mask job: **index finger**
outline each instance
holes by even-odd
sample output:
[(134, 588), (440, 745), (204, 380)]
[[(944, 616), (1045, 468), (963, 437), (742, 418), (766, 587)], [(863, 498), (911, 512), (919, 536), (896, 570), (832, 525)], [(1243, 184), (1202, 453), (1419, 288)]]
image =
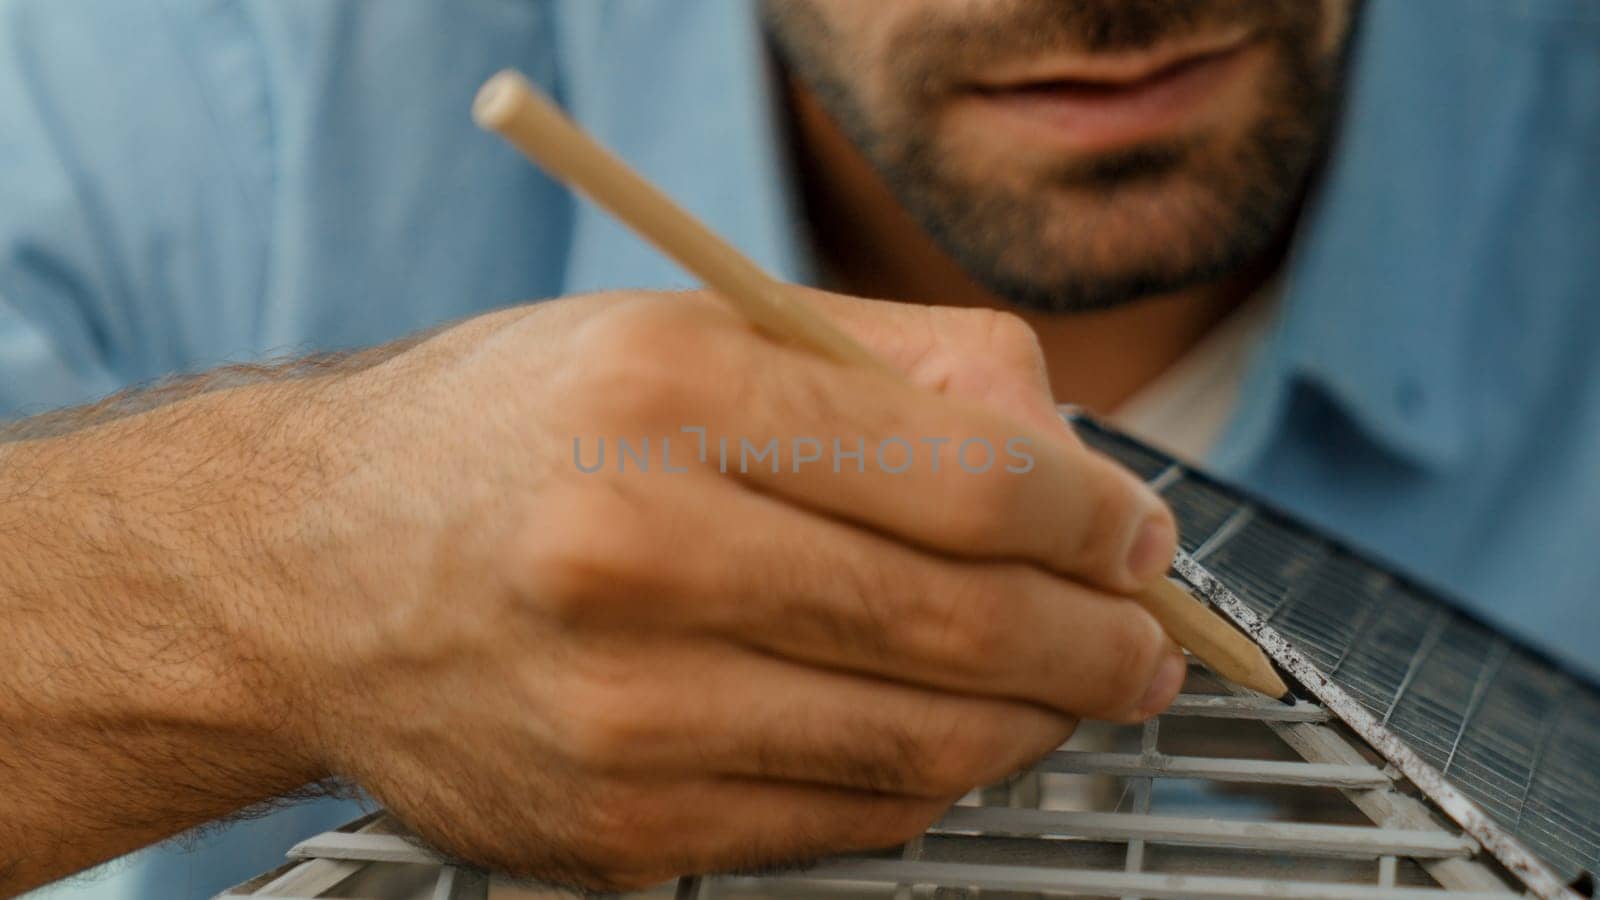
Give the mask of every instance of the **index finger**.
[[(735, 364), (748, 374), (744, 388), (764, 402), (745, 406), (723, 426), (734, 443), (729, 469), (741, 482), (797, 505), (862, 525), (937, 552), (966, 557), (1024, 560), (1116, 592), (1131, 593), (1167, 570), (1177, 543), (1173, 516), (1159, 497), (1132, 473), (1071, 437), (1063, 425), (1050, 432), (987, 408), (821, 361), (785, 348), (773, 348), (764, 360)], [(747, 439), (753, 450), (775, 451), (755, 457), (745, 452)]]
[(939, 307), (879, 300), (867, 300), (796, 287), (800, 297), (903, 374), (913, 384), (952, 397), (958, 397), (1025, 421), (1049, 433), (1063, 430), (1052, 395), (1044, 356), (1034, 330), (1015, 314), (985, 308)]

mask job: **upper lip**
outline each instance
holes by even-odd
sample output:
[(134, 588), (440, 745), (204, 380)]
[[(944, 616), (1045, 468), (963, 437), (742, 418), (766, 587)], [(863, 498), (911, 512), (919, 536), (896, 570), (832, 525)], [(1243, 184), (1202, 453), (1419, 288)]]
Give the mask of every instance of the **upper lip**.
[(1007, 66), (1000, 66), (971, 81), (970, 86), (979, 91), (1000, 91), (1015, 90), (1053, 83), (1077, 83), (1111, 86), (1132, 85), (1174, 69), (1208, 58), (1233, 52), (1251, 41), (1254, 31), (1245, 27), (1173, 41), (1145, 50), (1110, 53), (1083, 53), (1034, 59)]

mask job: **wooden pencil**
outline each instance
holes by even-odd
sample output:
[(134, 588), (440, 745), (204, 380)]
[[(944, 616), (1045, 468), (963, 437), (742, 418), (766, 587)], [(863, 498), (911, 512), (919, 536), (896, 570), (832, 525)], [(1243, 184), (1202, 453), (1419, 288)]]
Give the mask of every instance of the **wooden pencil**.
[[(903, 381), (900, 375), (873, 353), (800, 303), (789, 290), (578, 127), (544, 94), (515, 71), (503, 71), (483, 85), (472, 112), (480, 127), (496, 132), (549, 173), (602, 206), (706, 284), (768, 336), (846, 364), (863, 366)], [(1287, 701), (1293, 697), (1258, 646), (1229, 623), (1167, 578), (1159, 578), (1135, 596), (1174, 640), (1224, 678)]]
[(1259, 646), (1175, 582), (1163, 577), (1146, 586), (1135, 598), (1162, 626), (1169, 636), (1215, 672), (1229, 680), (1289, 703), (1293, 703), (1293, 696)]
[(841, 331), (794, 300), (792, 292), (685, 210), (582, 130), (519, 73), (507, 71), (496, 75), (483, 87), (474, 106), (474, 117), (482, 127), (495, 131), (557, 179), (582, 192), (648, 240), (715, 291), (768, 336), (843, 363), (867, 367), (898, 376), (886, 363)]

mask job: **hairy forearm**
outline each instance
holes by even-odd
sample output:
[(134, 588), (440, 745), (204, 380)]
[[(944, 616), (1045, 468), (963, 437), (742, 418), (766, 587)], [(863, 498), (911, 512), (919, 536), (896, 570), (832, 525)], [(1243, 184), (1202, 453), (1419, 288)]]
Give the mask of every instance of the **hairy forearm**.
[(359, 371), (382, 363), (420, 343), (442, 330), (442, 325), (387, 344), (360, 350), (317, 354), (278, 360), (224, 366), (193, 375), (176, 376), (116, 393), (92, 404), (48, 412), (13, 422), (0, 422), (0, 444), (56, 437), (144, 413), (205, 394), (255, 385), (329, 377)]
[(265, 620), (276, 590), (270, 533), (295, 503), (296, 482), (314, 456), (294, 444), (313, 385), (299, 378), (291, 391), (283, 385), (173, 392), (141, 413), (124, 401), (117, 416), (86, 412), (58, 417), (48, 430), (66, 434), (0, 444), (0, 895), (26, 889), (297, 788), (324, 777), (282, 725), (287, 702), (259, 640)]

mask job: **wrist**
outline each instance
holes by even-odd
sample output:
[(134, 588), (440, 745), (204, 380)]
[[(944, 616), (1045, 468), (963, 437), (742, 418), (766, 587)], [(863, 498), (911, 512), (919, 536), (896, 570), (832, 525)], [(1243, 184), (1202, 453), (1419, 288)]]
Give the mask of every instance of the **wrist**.
[(140, 741), (187, 735), (203, 739), (207, 751), (228, 752), (239, 784), (218, 787), (221, 795), (238, 789), (237, 802), (252, 802), (324, 777), (296, 721), (294, 695), (269, 650), (285, 641), (283, 589), (289, 575), (274, 571), (258, 536), (294, 506), (293, 467), (278, 429), (288, 427), (267, 386), (209, 393), (49, 440), (6, 445), (0, 469), (17, 488), (5, 505), (4, 584), (31, 615), (20, 617), (24, 646), (30, 647), (21, 681), (66, 735), (71, 730), (140, 735)]

